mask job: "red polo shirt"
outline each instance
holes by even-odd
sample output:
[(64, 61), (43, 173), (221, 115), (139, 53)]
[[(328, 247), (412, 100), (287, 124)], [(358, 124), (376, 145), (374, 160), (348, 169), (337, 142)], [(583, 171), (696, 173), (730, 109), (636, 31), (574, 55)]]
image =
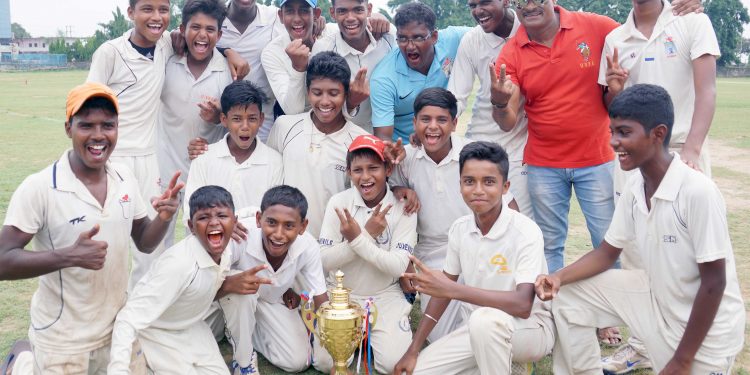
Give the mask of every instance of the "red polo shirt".
[(614, 154), (609, 144), (610, 134), (608, 113), (603, 102), (603, 92), (598, 83), (598, 74), (605, 38), (619, 24), (607, 17), (586, 12), (570, 12), (559, 6), (555, 6), (555, 11), (559, 13), (560, 28), (551, 48), (530, 40), (524, 26), (520, 27), (515, 37), (509, 40), (502, 50), (496, 65), (499, 74), (500, 64), (506, 64), (507, 72), (526, 98), (525, 108), (528, 119), (528, 139), (524, 154), (524, 163), (536, 166), (559, 168), (576, 168), (594, 166), (613, 160)]

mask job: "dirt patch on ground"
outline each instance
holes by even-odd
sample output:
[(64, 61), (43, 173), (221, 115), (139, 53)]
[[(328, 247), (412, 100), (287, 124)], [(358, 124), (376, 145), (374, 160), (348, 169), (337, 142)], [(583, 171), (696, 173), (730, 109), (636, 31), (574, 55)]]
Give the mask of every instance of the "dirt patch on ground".
[(713, 174), (713, 178), (722, 191), (729, 211), (750, 209), (750, 192), (746, 188), (746, 182), (750, 180), (750, 150), (734, 147), (729, 145), (725, 142), (713, 140), (709, 140), (709, 150), (711, 157), (711, 161)]

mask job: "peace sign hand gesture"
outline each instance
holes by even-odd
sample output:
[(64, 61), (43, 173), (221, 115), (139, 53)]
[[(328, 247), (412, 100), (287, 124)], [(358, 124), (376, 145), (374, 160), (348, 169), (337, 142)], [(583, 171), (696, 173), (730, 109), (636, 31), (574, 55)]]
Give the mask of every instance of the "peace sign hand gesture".
[(374, 238), (376, 238), (382, 234), (387, 227), (388, 223), (387, 224), (386, 216), (389, 211), (393, 205), (389, 203), (381, 212), (382, 203), (379, 203), (375, 208), (371, 216), (368, 220), (365, 225), (365, 230)]
[(628, 71), (625, 69), (620, 67), (619, 62), (619, 56), (618, 49), (614, 48), (613, 55), (606, 54), (607, 69), (606, 72), (606, 82), (608, 87), (608, 91), (615, 95), (619, 94), (624, 88), (625, 83), (628, 78)]
[(335, 211), (341, 223), (340, 227), (340, 231), (342, 235), (346, 240), (350, 242), (357, 238), (361, 233), (361, 229), (359, 225), (346, 208), (344, 208), (343, 211), (335, 207)]
[(168, 187), (160, 197), (152, 197), (151, 202), (153, 207), (157, 212), (160, 219), (165, 222), (170, 221), (179, 208), (179, 199), (177, 198), (180, 191), (185, 185), (183, 182), (177, 182), (181, 172), (177, 171), (173, 176), (168, 186)]

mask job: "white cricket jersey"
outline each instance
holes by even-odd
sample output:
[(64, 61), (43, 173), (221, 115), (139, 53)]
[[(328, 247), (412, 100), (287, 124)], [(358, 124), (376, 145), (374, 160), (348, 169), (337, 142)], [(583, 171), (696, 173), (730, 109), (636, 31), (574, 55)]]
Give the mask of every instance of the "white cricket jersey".
[[(651, 210), (647, 209), (642, 173), (635, 174), (628, 180), (604, 239), (614, 247), (636, 252), (648, 276), (655, 305), (660, 309), (665, 322), (665, 339), (676, 348), (685, 331), (701, 282), (698, 264), (725, 259), (726, 285), (720, 306), (713, 323), (695, 358), (707, 360), (734, 356), (742, 349), (745, 326), (744, 306), (737, 277), (734, 257), (728, 229), (725, 202), (717, 186), (706, 176), (683, 163), (678, 154), (674, 153), (672, 162), (657, 189), (650, 200)], [(626, 246), (632, 241), (637, 246)]]
[(632, 10), (625, 23), (614, 30), (607, 36), (600, 66), (599, 83), (606, 86), (606, 55), (613, 56), (614, 48), (618, 49), (620, 67), (628, 70), (628, 78), (625, 84), (625, 88), (641, 83), (660, 85), (667, 90), (674, 104), (674, 122), (670, 141), (672, 145), (684, 143), (691, 128), (695, 101), (695, 91), (692, 61), (704, 55), (712, 55), (718, 57), (720, 53), (718, 42), (710, 20), (706, 14), (691, 13), (683, 16), (675, 16), (669, 3), (664, 1), (664, 7), (658, 19), (650, 38), (646, 38), (636, 27)]
[(204, 102), (208, 98), (219, 100), (223, 91), (232, 81), (231, 74), (226, 60), (218, 51), (214, 49), (213, 56), (201, 76), (197, 80), (189, 70), (186, 56), (172, 56), (167, 64), (166, 77), (161, 96), (162, 106), (159, 115), (159, 123), (158, 132), (160, 145), (157, 152), (162, 183), (168, 182), (177, 170), (181, 172), (180, 180), (185, 182), (191, 165), (187, 149), (190, 140), (200, 137), (205, 139), (210, 143), (218, 142), (226, 132), (226, 128), (220, 124), (207, 123), (201, 119), (198, 104)]
[(129, 39), (132, 29), (119, 38), (109, 41), (100, 46), (93, 55), (87, 82), (97, 82), (109, 86), (118, 98), (119, 110), (119, 126), (118, 141), (112, 156), (142, 156), (156, 153), (156, 145), (158, 114), (162, 89), (164, 84), (167, 61), (173, 54), (169, 32), (165, 32), (157, 42), (152, 60), (140, 54), (130, 43)]
[(46, 352), (61, 354), (73, 354), (92, 351), (109, 344), (116, 314), (125, 303), (129, 272), (129, 249), (133, 221), (146, 217), (146, 207), (140, 195), (137, 181), (130, 170), (119, 164), (107, 163), (107, 195), (103, 207), (94, 197), (81, 180), (77, 178), (71, 169), (68, 156), (73, 150), (68, 150), (52, 165), (26, 178), (19, 186), (10, 200), (4, 224), (34, 235), (31, 243), (33, 251), (54, 251), (73, 245), (81, 233), (89, 231), (97, 223), (101, 230), (92, 239), (108, 243), (106, 259), (103, 268), (97, 271), (76, 267), (65, 268), (39, 277), (39, 285), (31, 300), (29, 337), (33, 345)]
[(349, 185), (349, 179), (346, 172), (346, 157), (349, 145), (357, 136), (369, 134), (360, 127), (349, 121), (339, 131), (329, 134), (325, 134), (319, 131), (314, 124), (311, 117), (312, 112), (306, 112), (301, 114), (281, 117), (277, 119), (267, 143), (270, 147), (281, 153), (284, 172), (284, 183), (300, 189), (307, 199), (308, 207), (307, 217), (310, 221), (307, 229), (316, 239), (319, 235), (326, 206), (328, 201), (333, 195), (346, 189)]
[[(324, 270), (327, 274), (329, 285), (335, 285), (335, 272), (340, 269), (345, 273), (345, 287), (350, 288), (355, 295), (365, 297), (376, 295), (385, 292), (400, 292), (399, 278), (405, 272), (409, 262), (408, 257), (417, 241), (417, 214), (407, 216), (404, 212), (404, 202), (398, 201), (386, 186), (387, 192), (381, 203), (381, 210), (393, 205), (386, 215), (387, 226), (383, 233), (376, 238), (367, 233), (365, 226), (375, 209), (367, 207), (357, 189), (353, 187), (333, 196), (328, 202), (319, 239)], [(346, 208), (361, 228), (361, 234), (351, 242), (347, 241), (340, 232), (340, 220), (335, 209), (342, 211)]]

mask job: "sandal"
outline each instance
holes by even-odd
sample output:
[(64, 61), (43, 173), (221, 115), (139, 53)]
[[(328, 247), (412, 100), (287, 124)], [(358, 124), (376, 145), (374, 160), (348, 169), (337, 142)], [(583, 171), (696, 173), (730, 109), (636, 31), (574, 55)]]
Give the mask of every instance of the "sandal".
[(609, 327), (607, 328), (603, 328), (597, 329), (597, 336), (599, 340), (600, 345), (607, 347), (618, 347), (622, 342), (622, 337), (618, 327)]
[(15, 360), (19, 354), (25, 351), (31, 351), (30, 341), (26, 340), (19, 340), (14, 343), (9, 352), (4, 359), (0, 368), (0, 375), (10, 375), (10, 370), (12, 370)]

